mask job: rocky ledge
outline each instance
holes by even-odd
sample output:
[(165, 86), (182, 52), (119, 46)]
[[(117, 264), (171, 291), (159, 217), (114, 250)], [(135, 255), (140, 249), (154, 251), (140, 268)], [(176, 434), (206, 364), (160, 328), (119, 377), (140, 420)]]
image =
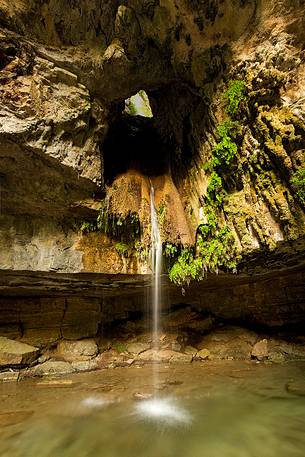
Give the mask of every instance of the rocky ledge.
[(146, 319), (116, 321), (109, 324), (94, 338), (85, 338), (74, 340), (62, 338), (55, 342), (40, 348), (4, 337), (0, 337), (0, 381), (18, 381), (29, 377), (58, 376), (79, 372), (120, 367), (141, 366), (153, 363), (175, 364), (180, 363), (206, 363), (217, 360), (241, 360), (268, 363), (282, 363), (290, 361), (305, 360), (305, 337), (292, 333), (287, 330), (273, 335), (262, 330), (256, 331), (241, 327), (227, 324), (211, 316), (207, 316), (191, 308), (182, 307), (163, 315), (163, 328), (156, 343), (152, 341), (151, 332), (147, 325)]

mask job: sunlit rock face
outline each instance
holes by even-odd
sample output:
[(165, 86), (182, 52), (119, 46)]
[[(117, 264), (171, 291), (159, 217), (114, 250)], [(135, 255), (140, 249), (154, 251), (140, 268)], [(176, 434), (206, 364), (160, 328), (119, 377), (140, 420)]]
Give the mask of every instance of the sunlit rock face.
[[(304, 222), (303, 205), (291, 180), (296, 172), (304, 167), (304, 58), (302, 50), (304, 39), (304, 4), (287, 0), (280, 3), (229, 0), (221, 1), (142, 1), (90, 0), (14, 1), (1, 0), (0, 5), (1, 44), (0, 65), (0, 186), (1, 190), (0, 235), (0, 268), (72, 272), (87, 271), (117, 273), (143, 273), (148, 271), (146, 249), (149, 243), (149, 190), (154, 186), (163, 240), (174, 244), (193, 245), (197, 238), (197, 227), (206, 223), (206, 197), (211, 176), (204, 165), (210, 161), (219, 138), (218, 127), (228, 116), (224, 95), (231, 81), (240, 80), (246, 83), (247, 93), (240, 105), (235, 121), (239, 124), (236, 155), (231, 165), (219, 171), (226, 194), (216, 214), (218, 227), (227, 226), (234, 239), (236, 259), (277, 250), (283, 253), (282, 268), (288, 259), (293, 265), (303, 250)], [(144, 89), (149, 98), (153, 116), (145, 127), (126, 119), (125, 100)], [(139, 219), (142, 233), (130, 247), (128, 223), (124, 235), (94, 225), (101, 208), (118, 226), (129, 217)], [(84, 223), (93, 223), (93, 227), (80, 231)], [(147, 131), (150, 145), (145, 148)], [(129, 122), (127, 133), (123, 123)], [(109, 159), (112, 176), (109, 180)], [(266, 268), (261, 257), (258, 263)], [(140, 142), (138, 133), (145, 135)]]

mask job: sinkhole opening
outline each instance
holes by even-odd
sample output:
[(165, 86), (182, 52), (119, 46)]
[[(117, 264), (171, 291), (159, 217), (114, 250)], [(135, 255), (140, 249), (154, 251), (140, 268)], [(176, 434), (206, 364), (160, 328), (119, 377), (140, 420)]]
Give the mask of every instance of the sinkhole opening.
[(125, 100), (125, 106), (124, 113), (130, 116), (140, 116), (148, 118), (153, 118), (153, 113), (150, 104), (149, 98), (147, 94), (144, 90), (140, 90), (139, 92), (129, 98)]
[(125, 109), (119, 113), (113, 121), (109, 128), (106, 139), (103, 144), (104, 172), (104, 180), (106, 185), (111, 185), (116, 177), (131, 170), (135, 170), (146, 176), (159, 176), (165, 174), (168, 170), (168, 151), (155, 123), (147, 93), (142, 90), (125, 101)]

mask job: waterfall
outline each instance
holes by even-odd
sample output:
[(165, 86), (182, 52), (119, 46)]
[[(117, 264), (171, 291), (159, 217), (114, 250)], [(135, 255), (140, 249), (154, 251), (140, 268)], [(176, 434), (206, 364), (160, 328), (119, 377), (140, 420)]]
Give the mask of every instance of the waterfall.
[(150, 198), (151, 220), (151, 251), (152, 273), (152, 303), (153, 325), (153, 331), (152, 335), (153, 339), (153, 344), (156, 350), (158, 348), (160, 321), (161, 297), (161, 286), (162, 254), (162, 245), (155, 204), (154, 188), (151, 186)]

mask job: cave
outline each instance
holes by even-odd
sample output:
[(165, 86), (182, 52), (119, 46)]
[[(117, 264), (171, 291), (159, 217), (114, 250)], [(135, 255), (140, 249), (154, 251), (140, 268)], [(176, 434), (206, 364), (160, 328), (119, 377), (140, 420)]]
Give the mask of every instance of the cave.
[(305, 201), (304, 2), (268, 2), (228, 0), (166, 2), (99, 0), (16, 0), (13, 5), (7, 0), (0, 1), (0, 107), (0, 386), (3, 432), (0, 455), (82, 456), (103, 455), (232, 456), (260, 455), (297, 456), (304, 454), (305, 399), (304, 374), (305, 346)]

